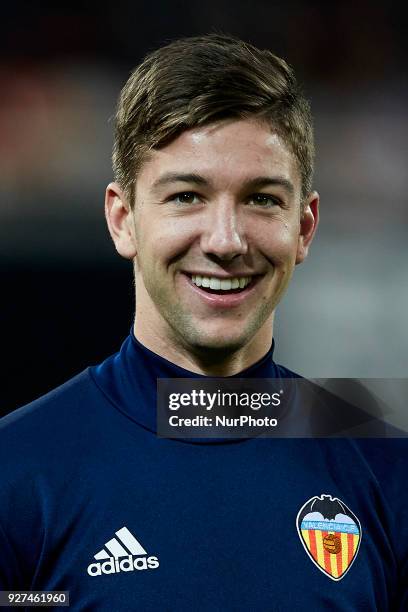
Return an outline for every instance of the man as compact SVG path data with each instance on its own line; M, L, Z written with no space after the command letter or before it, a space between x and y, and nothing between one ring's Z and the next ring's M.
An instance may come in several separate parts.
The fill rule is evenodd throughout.
M149 55L125 84L118 106L113 160L116 180L106 190L106 220L118 253L134 262L136 293L135 327L118 354L89 369L50 394L4 418L1 432L0 583L3 590L69 591L71 607L76 610L405 610L408 605L407 578L408 541L404 506L406 493L396 488L402 480L404 441L388 440L379 444L387 459L378 455L378 445L350 440L251 439L231 440L168 439L156 437L156 381L162 378L200 379L210 376L282 380L296 375L273 361L273 316L296 265L305 260L318 223L318 194L312 190L313 138L309 107L286 63L270 53L221 35L179 40Z

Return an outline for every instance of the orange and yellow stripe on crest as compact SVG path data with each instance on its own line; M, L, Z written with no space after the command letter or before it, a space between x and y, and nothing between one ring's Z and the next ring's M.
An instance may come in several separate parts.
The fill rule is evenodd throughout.
M341 539L341 549L337 554L333 554L324 549L323 540L331 532L319 530L311 530L301 529L302 537L311 555L318 565L334 578L339 578L347 569L351 563L356 553L359 540L359 535L343 533L336 533Z

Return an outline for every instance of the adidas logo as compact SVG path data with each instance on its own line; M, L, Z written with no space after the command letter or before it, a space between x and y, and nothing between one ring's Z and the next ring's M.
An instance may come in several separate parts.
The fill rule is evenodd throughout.
M136 570L140 570L155 569L159 567L159 562L157 557L153 556L148 556L146 551L139 542L125 526L115 533L115 537L105 543L105 547L93 556L97 562L89 565L86 572L91 576L98 576L104 574L111 574L121 572L128 572Z

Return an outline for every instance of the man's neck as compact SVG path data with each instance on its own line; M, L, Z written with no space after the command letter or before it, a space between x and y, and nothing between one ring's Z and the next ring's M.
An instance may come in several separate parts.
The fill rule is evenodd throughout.
M264 326L258 331L254 338L242 347L235 349L208 349L187 347L179 340L159 335L152 330L144 330L135 319L134 330L135 336L140 343L153 352L184 369L203 375L217 377L233 376L253 365L263 357L271 347L273 334L273 321L268 321L268 326L265 330Z

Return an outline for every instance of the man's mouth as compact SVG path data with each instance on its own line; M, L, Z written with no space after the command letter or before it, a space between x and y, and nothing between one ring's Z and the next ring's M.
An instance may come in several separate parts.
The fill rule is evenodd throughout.
M227 279L222 279L212 276L194 275L190 275L191 280L194 285L209 293L222 294L226 292L231 293L239 293L246 289L253 281L255 277L251 276L231 277Z

